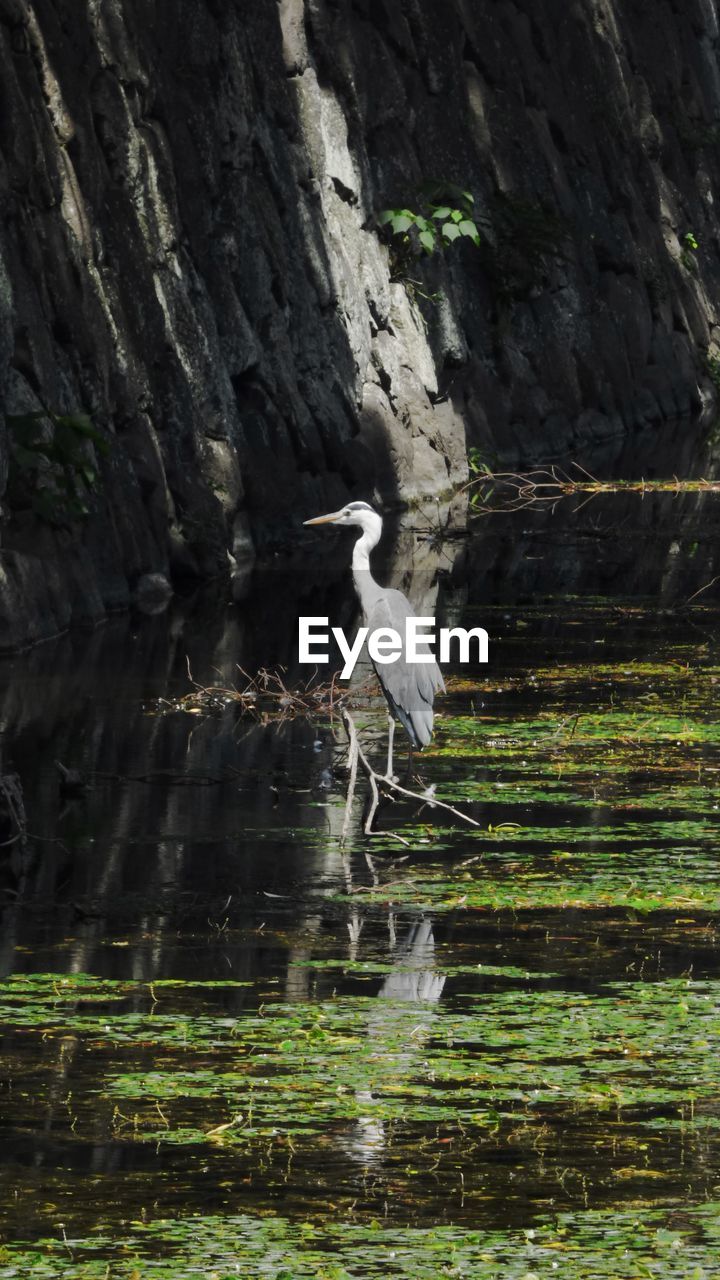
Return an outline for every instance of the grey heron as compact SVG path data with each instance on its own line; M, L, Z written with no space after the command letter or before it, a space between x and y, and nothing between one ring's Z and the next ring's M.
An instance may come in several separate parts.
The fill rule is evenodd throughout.
M406 618L416 616L408 598L398 590L380 586L373 577L370 566L370 554L380 540L382 529L382 518L370 505L362 501L354 501L335 512L304 521L305 526L328 524L359 527L362 531L353 548L352 565L353 581L369 631L392 628L404 638ZM409 663L402 652L396 661L386 664L373 664L389 708L390 739L388 746L388 777L392 769L393 716L402 724L413 748L423 748L431 740L433 724L433 703L436 693L446 691L442 675L436 662ZM417 647L421 653L424 647L420 643Z

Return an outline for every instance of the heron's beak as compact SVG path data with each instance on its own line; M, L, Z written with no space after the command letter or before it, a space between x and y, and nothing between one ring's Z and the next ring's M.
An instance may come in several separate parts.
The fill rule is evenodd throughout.
M303 522L304 526L311 526L336 522L342 513L341 511L337 511L337 512L313 518Z

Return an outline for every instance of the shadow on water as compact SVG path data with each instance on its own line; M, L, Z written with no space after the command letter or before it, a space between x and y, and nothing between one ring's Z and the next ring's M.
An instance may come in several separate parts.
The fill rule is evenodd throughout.
M423 512L401 529L384 573L442 621L482 621L492 636L489 667L454 671L421 772L449 803L467 805L481 829L453 829L428 806L388 805L371 844L356 830L345 852L339 842L344 802L344 743L328 721L257 722L230 703L202 716L173 708L190 683L236 684L240 667L285 665L294 678L297 613L320 613L349 628L354 618L345 540L310 544L310 570L293 557L261 566L239 605L202 599L163 616L116 619L101 632L71 635L3 663L3 757L22 778L31 840L7 851L2 868L2 1230L8 1245L0 1266L32 1269L34 1241L47 1276L72 1264L128 1276L146 1257L170 1277L191 1264L219 1272L233 1258L244 1275L387 1275L382 1249L396 1250L398 1275L443 1275L435 1258L458 1273L520 1276L557 1262L553 1275L590 1276L602 1252L605 1275L629 1276L680 1257L696 1268L713 1256L713 1206L720 1182L720 970L715 923L720 906L716 861L720 737L714 707L719 682L717 587L686 601L714 576L719 509L713 496L616 496L584 508L489 517L469 542L442 541ZM56 759L87 778L80 795L60 794ZM382 710L364 706L365 732L383 729Z

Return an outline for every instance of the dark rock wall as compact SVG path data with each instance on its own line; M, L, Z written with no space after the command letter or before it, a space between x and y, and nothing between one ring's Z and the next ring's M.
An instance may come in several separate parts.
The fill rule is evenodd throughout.
M62 529L6 503L0 555L0 649L19 646L124 605L147 573L206 578L223 573L252 546L284 539L302 517L357 495L408 499L437 498L464 481L468 443L493 462L518 465L549 457L590 457L642 426L701 410L713 401L705 354L714 351L720 271L714 200L720 195L720 81L716 0L286 0L0 0L0 408L14 416L45 407L57 413L85 412L110 443L85 519ZM388 250L375 233L376 211L410 204L428 177L472 189L484 238L479 251L468 243L413 268L414 287L391 278ZM7 471L9 439L0 428L0 484Z

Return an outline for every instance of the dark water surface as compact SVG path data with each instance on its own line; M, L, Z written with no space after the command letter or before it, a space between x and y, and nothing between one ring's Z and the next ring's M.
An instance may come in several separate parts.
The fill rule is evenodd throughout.
M483 623L492 637L490 666L455 670L421 769L423 782L476 818L478 830L452 823L430 805L386 804L372 842L361 836L359 799L349 846L341 848L345 777L343 732L327 720L259 723L231 703L201 715L174 708L191 684L242 685L240 672L285 664L292 683L297 613L325 614L349 628L355 609L347 578L347 540L306 541L312 571L290 556L261 567L233 607L209 595L159 617L118 618L99 632L69 636L1 664L3 761L22 778L30 834L28 847L3 850L0 1010L2 1014L0 1276L427 1276L707 1276L720 1274L720 950L718 651L717 498L619 495L583 508L490 517L471 542L429 536L433 513L419 514L386 555L385 575L441 620ZM384 712L365 700L359 717L372 750L383 751ZM89 785L79 796L61 795L54 760L82 771Z

